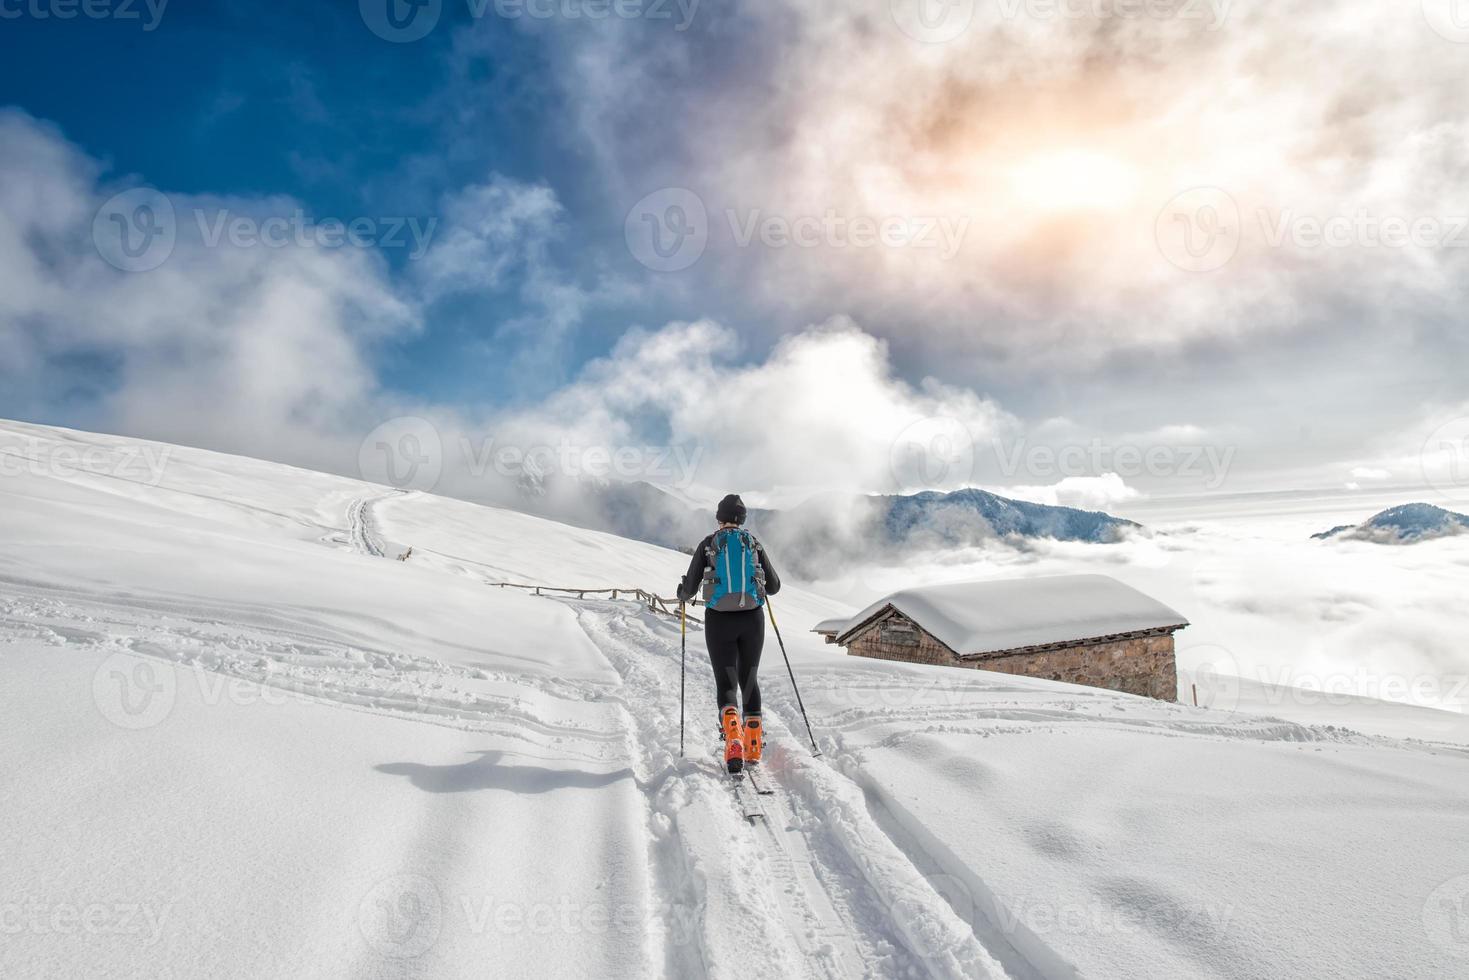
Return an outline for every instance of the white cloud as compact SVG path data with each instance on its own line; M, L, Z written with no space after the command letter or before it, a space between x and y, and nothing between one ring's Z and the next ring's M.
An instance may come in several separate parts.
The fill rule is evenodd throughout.
M901 433L915 422L930 418L957 419L975 440L987 439L1015 421L996 405L972 392L928 381L914 386L896 377L885 345L845 318L836 318L781 340L762 360L745 361L737 333L711 321L671 324L658 331L631 331L606 358L589 364L575 380L539 404L492 420L486 427L503 445L550 445L564 440L582 447L684 446L699 452L698 484L761 490L775 488L893 490L892 453Z
M1143 496L1116 473L1106 473L1095 477L1068 477L1048 486L1022 486L1003 488L996 491L1003 495L1043 504L1073 507L1085 510L1107 511L1119 504L1138 499Z
M13 412L300 462L323 462L377 391L368 353L373 342L417 328L415 312L392 288L382 261L366 248L235 247L224 241L212 246L197 231L196 213L290 214L294 206L283 200L247 200L168 194L176 215L177 242L165 261L152 271L124 272L104 262L92 238L94 214L120 186L100 184L101 167L64 139L55 129L14 110L0 113L0 368Z
M897 26L889 0L832 5L784 1L705 13L677 43L650 43L647 25L617 24L598 32L546 31L557 72L606 183L623 210L657 186L686 186L702 196L710 216L710 250L694 273L765 301L770 312L851 310L881 333L936 357L980 359L995 352L1026 369L1091 361L1122 349L1261 341L1331 322L1346 334L1364 324L1402 329L1404 317L1440 323L1464 298L1460 248L1382 247L1361 228L1389 219L1452 221L1469 210L1460 174L1469 156L1458 107L1463 51L1433 31L1415 4L1323 4L1309 0L1229 5L1224 19L1158 16L1156 3L1134 16L1078 16L1065 5L977 4L970 26L945 43L918 43ZM958 257L946 261L939 250L841 247L738 248L730 241L728 211L785 219L966 217L970 224ZM1171 199L1195 187L1218 187L1226 231L1240 239L1237 256L1211 275L1184 272L1156 227ZM1296 230L1345 218L1349 240L1343 247L1302 243Z

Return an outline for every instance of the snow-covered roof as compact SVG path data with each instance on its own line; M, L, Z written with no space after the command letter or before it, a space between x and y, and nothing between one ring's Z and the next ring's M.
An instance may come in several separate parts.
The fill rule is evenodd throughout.
M837 634L841 632L851 620L843 617L840 617L821 621L811 631L820 634Z
M1104 575L1074 575L1038 578L963 582L913 588L887 596L848 621L836 641L843 644L890 608L902 613L962 657L1168 628L1180 628L1189 624L1181 614L1126 584Z

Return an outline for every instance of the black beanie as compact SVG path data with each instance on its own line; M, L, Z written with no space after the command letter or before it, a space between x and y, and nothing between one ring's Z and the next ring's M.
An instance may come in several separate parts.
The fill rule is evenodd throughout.
M735 494L730 494L721 500L716 511L716 519L721 523L743 525L747 517L747 510L741 498Z

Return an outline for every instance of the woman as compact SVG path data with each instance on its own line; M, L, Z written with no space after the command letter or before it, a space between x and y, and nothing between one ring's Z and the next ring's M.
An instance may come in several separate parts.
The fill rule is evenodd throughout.
M742 527L748 515L740 496L732 494L722 499L715 514L720 527L697 546L688 570L676 593L681 602L692 599L702 589L705 606L705 637L714 674L720 714L720 733L725 742L725 764L730 773L740 773L746 764L758 764L763 750L761 703L757 677L764 639L764 598L780 592L780 580L760 543Z

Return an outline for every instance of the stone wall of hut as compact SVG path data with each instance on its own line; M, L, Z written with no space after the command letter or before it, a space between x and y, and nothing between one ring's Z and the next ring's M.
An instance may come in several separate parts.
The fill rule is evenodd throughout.
M1174 641L1172 634L1148 635L1106 642L1084 643L1060 648L1018 652L997 656L962 659L902 614L894 614L856 637L847 647L850 655L914 663L973 668L1050 679L1172 701L1178 696Z

